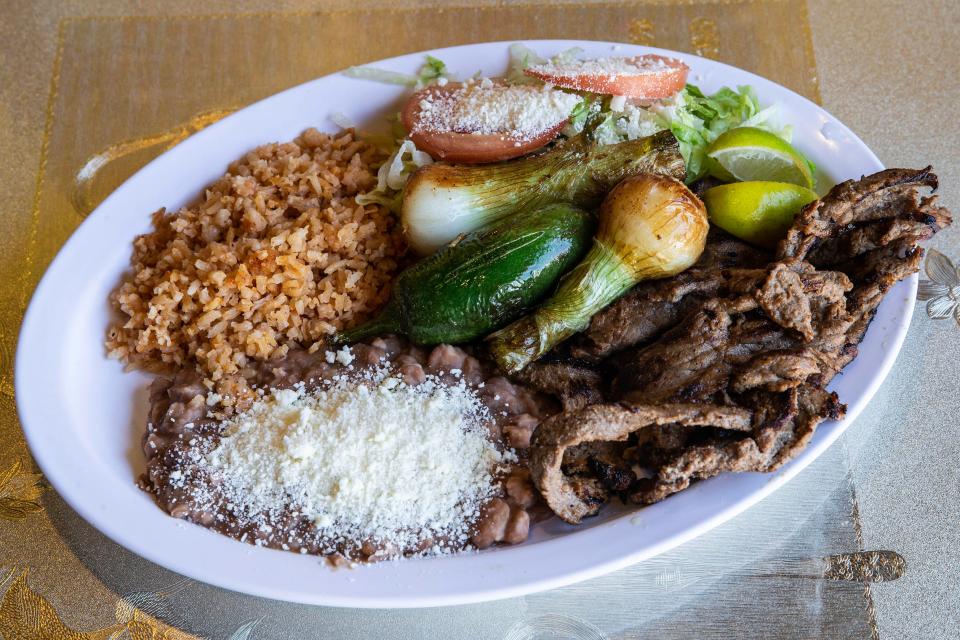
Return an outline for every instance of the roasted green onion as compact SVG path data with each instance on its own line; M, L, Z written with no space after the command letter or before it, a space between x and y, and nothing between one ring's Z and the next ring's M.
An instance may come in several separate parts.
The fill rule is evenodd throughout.
M599 228L592 247L584 260L562 280L556 293L532 314L518 320L488 337L491 351L501 368L507 372L519 371L565 339L587 327L592 316L642 280L670 276L682 271L694 263L703 251L709 226L703 203L680 181L659 175L645 174L626 179L611 191L601 206Z
M522 210L531 211L550 203L565 202L588 208L596 206L613 186L628 176L654 172L683 180L685 172L677 141L670 132L664 131L649 137L610 145L597 145L592 138L593 129L588 127L583 133L543 154L503 163L477 166L435 164L423 167L413 174L404 190L402 216L404 232L411 247L420 254L430 254L457 237Z

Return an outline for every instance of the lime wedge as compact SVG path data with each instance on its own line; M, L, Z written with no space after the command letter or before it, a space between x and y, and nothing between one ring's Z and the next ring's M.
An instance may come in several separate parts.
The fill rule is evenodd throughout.
M707 155L715 164L711 164L714 176L728 181L731 177L741 181L764 181L785 182L813 189L814 179L806 159L788 143L774 134L761 129L750 127L739 127L721 134L708 148Z
M706 190L702 196L711 222L731 234L759 246L772 247L785 236L795 216L804 206L818 198L816 193L807 188L788 183L767 181L749 181L717 186Z

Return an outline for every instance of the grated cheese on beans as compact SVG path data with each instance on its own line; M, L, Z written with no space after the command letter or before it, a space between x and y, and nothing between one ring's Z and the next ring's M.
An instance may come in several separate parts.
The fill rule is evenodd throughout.
M490 439L486 426L492 418L473 390L462 381L450 386L435 378L413 387L383 367L358 376L339 376L323 389L308 391L304 388L269 391L247 411L229 420L219 444L207 452L202 462L222 483L223 494L236 514L252 518L286 504L314 522L319 534L331 542L372 540L409 548L425 540L448 540L462 548L484 503L497 494L496 474L516 458L511 452L501 453Z

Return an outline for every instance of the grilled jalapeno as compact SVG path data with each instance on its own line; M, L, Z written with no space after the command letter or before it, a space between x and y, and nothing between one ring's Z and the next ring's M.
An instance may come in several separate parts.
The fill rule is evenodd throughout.
M460 343L474 340L517 319L552 293L559 278L581 259L591 244L595 223L593 215L572 205L559 203L511 217L456 239L435 253L402 272L395 281L390 299L378 317L367 323L337 334L335 342L348 343L387 333L402 334L418 344Z

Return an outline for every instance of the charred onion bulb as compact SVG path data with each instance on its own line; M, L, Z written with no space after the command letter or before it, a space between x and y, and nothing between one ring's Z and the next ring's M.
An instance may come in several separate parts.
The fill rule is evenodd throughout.
M643 174L622 180L608 195L601 205L599 228L592 247L584 260L562 280L557 291L533 314L526 316L488 337L491 350L501 368L509 373L519 371L565 339L587 327L591 317L642 280L672 276L691 266L703 251L709 226L704 204L680 181L657 174Z

